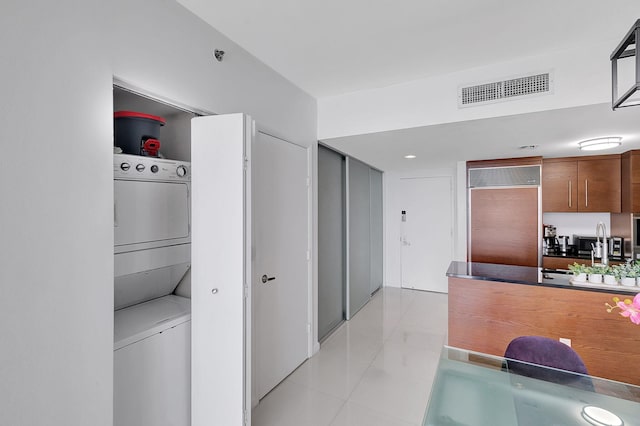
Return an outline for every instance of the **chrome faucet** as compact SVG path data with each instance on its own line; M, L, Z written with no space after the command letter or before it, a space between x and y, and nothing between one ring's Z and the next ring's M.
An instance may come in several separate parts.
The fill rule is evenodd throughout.
M598 222L596 229L596 239L597 237L596 245L594 249L594 256L601 259L601 263L608 266L608 242L606 234L606 225L602 222ZM602 243L600 240L600 233L602 233Z

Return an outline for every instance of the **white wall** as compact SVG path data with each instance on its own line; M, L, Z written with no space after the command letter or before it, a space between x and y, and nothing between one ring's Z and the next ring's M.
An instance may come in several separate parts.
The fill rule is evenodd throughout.
M610 64L608 59L612 49L617 45L618 39L604 43L571 50L551 52L542 56L519 58L512 61L423 79L391 86L320 99L318 103L318 137L322 140L331 138L430 125L437 124L518 114L606 102L610 101ZM457 108L457 90L460 85L474 84L548 71L553 71L555 86L553 95L538 96L511 102L503 102L477 107Z
M317 140L315 99L299 89L230 40L195 16L173 0L114 0L112 7L114 11L111 36L113 51L113 73L120 79L172 100L218 114L224 113L243 112L248 114L260 125L261 129L294 142L310 146ZM214 48L226 51L223 62L216 61L213 57Z
M385 173L385 195L384 199L385 207L385 238L384 253L385 251L384 285L391 287L401 287L401 245L400 241L401 233L401 221L400 213L402 207L400 203L401 179L406 178L433 177L440 177L442 176L451 177L454 183L454 188L457 188L457 174L455 169L451 168L444 168L440 169L433 169L407 173L397 173L391 172ZM455 240L454 241L454 252L457 253L459 243L457 235L460 231L457 219L453 219ZM454 218L458 217L457 213L459 209L457 200L454 206ZM466 228L461 231L466 235ZM425 236L426 242L428 242L428 236ZM455 190L453 196L456 201ZM414 194L418 197L422 194ZM466 210L462 212L465 214Z
M0 195L0 409L0 425L18 425L110 426L112 422L113 283L113 219L111 66L108 53L106 21L109 15L109 3L97 0L75 1L36 1L4 0L0 17L0 51L2 55L0 100Z
M312 164L316 164L317 154L317 107L315 99L295 86L173 0L115 0L114 9L116 13L112 24L113 72L118 79L149 92L194 108L218 114L240 112L250 115L256 121L257 129L300 145L312 147ZM317 220L315 207L317 203L317 171L314 165L312 170L313 224L313 293L315 301L317 293ZM219 62L213 58L214 48L226 51L223 61ZM317 320L317 311L314 303L314 325ZM317 334L313 325L315 342Z
M0 425L50 425L79 426L112 424L113 286L112 76L184 104L218 113L238 111L249 113L267 130L286 139L316 148L316 100L302 92L171 0L62 1L25 1L4 0L0 17L0 50L3 54L0 117L1 149L0 170L2 201L0 205L0 343ZM228 52L223 63L210 60L214 47ZM314 188L314 207L318 196Z

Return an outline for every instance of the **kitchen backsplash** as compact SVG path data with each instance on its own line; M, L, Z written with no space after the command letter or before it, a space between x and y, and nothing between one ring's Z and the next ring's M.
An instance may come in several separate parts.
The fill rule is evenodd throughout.
M556 235L568 235L570 238L570 244L573 244L573 235L596 236L596 226L599 222L603 222L606 227L608 236L611 236L610 227L610 213L543 213L543 224L553 225L556 226Z

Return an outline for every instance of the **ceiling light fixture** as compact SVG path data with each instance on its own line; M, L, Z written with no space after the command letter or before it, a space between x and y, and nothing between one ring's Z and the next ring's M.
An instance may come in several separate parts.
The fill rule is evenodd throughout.
M416 155L410 154L409 155L405 155L404 158L409 159L415 159L416 157Z
M609 411L595 406L585 406L582 410L582 415L585 420L591 424L595 426L623 426L624 423L620 417Z
M589 151L602 150L613 148L621 145L622 137L604 137L602 138L598 138L586 140L579 142L578 145L581 150Z
M612 69L612 107L614 111L618 108L640 105L640 55L638 51L638 46L640 43L640 20L639 18L627 33L611 55L610 57ZM618 92L619 86L621 86L623 94L618 97ZM620 62L621 70L618 69L618 60L626 59Z

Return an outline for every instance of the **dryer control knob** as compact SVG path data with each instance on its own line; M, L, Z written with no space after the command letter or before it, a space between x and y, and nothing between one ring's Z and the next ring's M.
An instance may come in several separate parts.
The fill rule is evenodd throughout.
M150 169L152 173L157 173L159 169L157 165L152 165Z
M122 162L120 166L121 170L126 171L130 169L130 164L125 162L123 164Z
M145 170L145 168L144 164L137 164L136 166L136 170L139 172L141 172Z
M182 177L186 176L187 172L187 170L185 166L178 166L176 170L176 172L179 177Z

